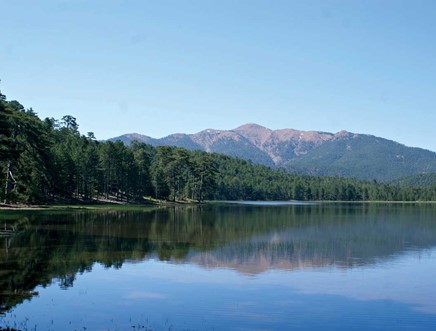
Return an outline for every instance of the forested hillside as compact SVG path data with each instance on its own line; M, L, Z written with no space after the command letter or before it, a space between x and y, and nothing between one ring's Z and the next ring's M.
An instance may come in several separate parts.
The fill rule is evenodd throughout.
M401 187L373 182L335 177L320 177L296 174L274 169L232 157L214 153L210 154L200 151L189 151L183 148L163 146L154 147L144 143L134 142L127 147L121 142L99 142L92 132L81 134L75 117L68 115L59 120L48 118L41 120L31 108L27 109L16 101L7 101L5 96L0 94L0 165L4 190L0 194L1 199L6 203L26 203L89 202L97 200L115 200L129 202L144 201L144 197L165 200L195 200L200 202L204 199L237 200L341 200L351 201L372 200L436 200L436 187L423 188Z
M403 187L430 188L436 186L436 173L429 173L427 174L421 174L398 179L399 180L392 181L391 184L396 185Z
M387 182L414 174L428 173L436 171L436 153L418 148L407 147L393 141L368 135L357 135L349 133L344 133L341 138L328 141L321 145L317 148L310 151L305 155L299 159L289 163L289 169L301 173L316 175L329 176L334 175L344 177L354 177L368 180L375 179L379 181Z
M163 138L157 139L138 134L128 134L110 139L112 141L122 140L127 145L135 140L150 144L156 147L165 145L225 154L246 160L250 160L254 163L279 168L283 168L301 174L321 176L335 176L355 178L363 180L374 180L387 183L393 180L409 176L436 172L436 153L431 151L418 148L408 147L394 141L366 134L358 134L342 131L335 134L326 132L314 131L302 131L291 129L272 130L256 124L247 124L231 130L219 130L209 129L193 134L173 134Z
M401 187L373 181L363 181L350 178L338 177L300 175L282 170L274 170L265 166L252 164L251 162L222 155L216 154L214 159L218 166L219 174L217 181L218 186L215 192L215 198L235 200L239 199L248 200L301 200L305 201L316 200L369 201L381 200L390 201L436 200L436 186L429 188L417 188L406 186Z

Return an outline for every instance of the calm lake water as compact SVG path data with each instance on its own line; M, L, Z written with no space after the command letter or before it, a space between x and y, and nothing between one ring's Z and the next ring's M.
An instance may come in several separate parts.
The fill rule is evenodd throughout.
M233 203L171 208L122 210L17 213L0 212L0 223L16 226L17 232L13 237L0 237L0 326L24 330L366 330L436 330L436 204L249 204Z

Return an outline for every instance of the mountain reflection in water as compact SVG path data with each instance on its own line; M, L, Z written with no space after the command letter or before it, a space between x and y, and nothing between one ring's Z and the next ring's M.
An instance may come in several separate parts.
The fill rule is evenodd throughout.
M105 266L119 268L122 264L149 259L198 265L203 268L230 268L242 273L254 275L273 269L290 270L331 266L342 268L367 265L413 250L430 248L436 245L436 205L390 204L334 204L263 206L247 205L211 204L203 206L134 210L77 211L66 213L52 213L42 212L18 216L2 215L2 222L14 224L18 231L14 236L0 238L0 311L6 311L34 295L34 289L39 285L46 286L57 280L64 289L73 286L77 273L90 271L95 261Z

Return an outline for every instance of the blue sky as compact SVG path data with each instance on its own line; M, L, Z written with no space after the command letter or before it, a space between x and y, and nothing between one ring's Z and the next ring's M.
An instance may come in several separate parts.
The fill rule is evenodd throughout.
M436 2L415 0L313 1L199 0L119 1L40 1L0 0L1 15L0 26L0 88L9 100L16 99L37 112L41 118L49 117L60 118L66 114L76 116L82 134L92 130L100 140L134 131L158 138L176 132L194 133L206 128L231 129L246 123L253 122L273 129L288 128L334 132L344 129L352 132L374 134L406 144L436 151Z

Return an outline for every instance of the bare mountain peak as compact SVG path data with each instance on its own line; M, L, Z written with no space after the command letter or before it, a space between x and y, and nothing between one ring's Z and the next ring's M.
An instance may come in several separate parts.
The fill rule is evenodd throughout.
M133 142L134 141L142 142L152 144L155 139L152 138L148 136L136 133L129 133L120 136L108 139L110 141L117 142L115 141L120 141L124 143L125 144L129 144Z
M334 135L337 137L342 137L347 136L351 133L345 130L342 130L338 132Z
M124 135L130 138L138 138L140 139L145 137L150 138L152 137L150 137L142 134L136 133L128 133Z
M233 131L271 131L270 129L255 123L248 123L243 125L242 125L234 129Z
M231 131L236 132L248 140L253 144L258 147L260 147L267 142L270 138L273 131L272 130L257 124L253 123L249 123L241 126Z

